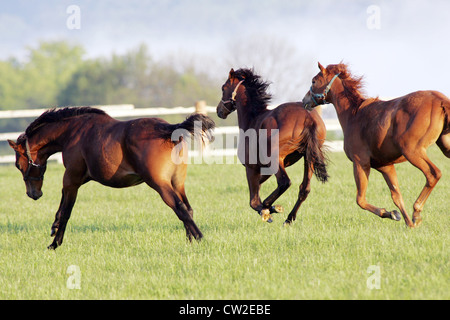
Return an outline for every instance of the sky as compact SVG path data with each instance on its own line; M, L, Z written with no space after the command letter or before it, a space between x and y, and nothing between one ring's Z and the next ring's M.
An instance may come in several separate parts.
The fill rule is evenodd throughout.
M393 0L389 1L371 0L317 0L313 1L293 0L128 0L44 0L40 1L24 0L0 0L0 60L15 56L26 60L27 47L37 47L39 41L63 40L82 45L86 51L86 58L105 56L124 53L144 43L158 60L170 56L189 58L206 71L225 80L231 67L238 68L244 66L265 70L264 78L274 81L287 81L297 77L304 80L298 85L298 95L300 100L308 88L311 77L316 74L318 60L324 65L346 62L355 75L364 75L367 96L396 97L417 90L438 90L450 96L450 0ZM286 64L276 77L273 72L281 62ZM77 6L80 15L74 16L69 6ZM288 48L292 48L292 54L281 54ZM283 99L283 92L277 92L278 99ZM73 23L68 28L68 21Z

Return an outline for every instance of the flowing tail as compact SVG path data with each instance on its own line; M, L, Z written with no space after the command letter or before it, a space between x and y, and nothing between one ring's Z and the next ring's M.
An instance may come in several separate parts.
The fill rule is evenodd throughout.
M193 114L188 116L184 122L177 124L169 124L165 123L160 125L156 128L157 133L156 133L158 137L166 140L170 140L175 143L179 142L181 137L189 138L189 137L193 136L200 139L205 144L205 139L209 142L213 141L214 138L211 131L215 128L215 122L209 117L205 115L201 114Z
M450 101L448 100L447 100L442 103L442 106L444 114L444 126L441 134L436 143L439 147L446 157L450 158Z
M444 112L445 117L444 130L442 130L448 133L450 130L450 100L446 100L442 105Z
M325 154L325 148L320 142L316 134L316 125L305 127L306 142L305 151L304 149L305 156L305 160L314 171L314 173L318 180L324 183L328 181L329 176L327 172L327 158Z

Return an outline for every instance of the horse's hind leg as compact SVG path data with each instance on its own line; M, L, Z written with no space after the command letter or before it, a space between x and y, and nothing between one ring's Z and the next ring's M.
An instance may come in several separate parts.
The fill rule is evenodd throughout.
M284 224L286 227L286 225L290 225L296 219L297 213L301 205L306 199L308 196L310 192L311 187L310 186L311 179L314 173L314 171L305 159L304 164L304 175L302 183L299 188L299 192L297 201L287 218Z
M362 209L367 210L382 218L387 218L399 221L400 217L396 211L392 212L388 212L387 210L374 206L368 203L366 199L366 194L368 183L368 179L370 172L370 164L362 164L354 161L354 175L355 181L357 188L357 203ZM411 227L413 226L408 216L406 214L405 219L406 224Z
M193 217L193 211L192 207L191 207L186 195L184 185L180 186L175 186L174 184L174 188L177 193L177 195L181 198L187 209L191 217L192 219Z
M187 206L184 202L178 195L171 185L172 184L166 183L168 184L156 185L149 185L152 187L158 192L165 203L175 212L178 217L183 223L186 230L186 235L190 242L193 236L197 240L199 240L204 236L196 225Z
M177 173L172 176L172 181L171 181L173 189L177 194L179 198L183 201L186 206L191 218L193 218L193 210L190 204L186 195L184 181L185 183L186 173L186 167L180 169Z
M405 157L416 167L424 173L426 179L426 183L419 196L414 204L413 209L414 207L413 220L414 226L418 226L421 224L422 220L420 213L422 212L425 203L432 191L442 175L441 171L431 162L426 153L424 149L420 153L419 149L415 149L415 152L411 154L405 154Z
M394 203L400 210L405 221L408 226L412 225L411 219L409 217L406 211L404 201L402 196L400 192L397 176L394 165L384 166L376 169L381 172L391 192L391 196ZM394 211L390 212L391 216L391 219L396 220L400 219L398 212Z

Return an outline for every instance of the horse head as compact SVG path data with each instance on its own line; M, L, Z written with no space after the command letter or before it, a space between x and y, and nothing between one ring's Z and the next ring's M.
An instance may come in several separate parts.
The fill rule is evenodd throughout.
M318 106L329 102L327 99L328 94L335 80L339 77L340 73L335 74L329 73L325 67L323 67L319 62L318 65L320 71L312 80L312 84L309 91L307 92L302 101L305 109L310 110Z
M16 158L15 165L22 174L26 187L26 194L34 200L39 199L43 194L41 190L42 188L44 175L46 168L46 159L39 155L38 150L33 150L30 146L29 141L26 135L22 133L16 141L8 140L9 145L13 148L16 154Z
M223 119L226 119L229 114L235 111L237 107L236 104L236 99L239 89L241 85L245 79L241 79L236 76L235 71L231 68L228 79L222 87L222 98L217 107L216 111L218 116Z

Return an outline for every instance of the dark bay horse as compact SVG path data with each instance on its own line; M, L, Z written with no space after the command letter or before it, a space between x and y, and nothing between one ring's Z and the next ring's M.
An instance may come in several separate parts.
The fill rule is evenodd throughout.
M184 183L188 165L184 162L174 163L172 156L173 149L180 144L186 144L183 137L194 133L194 125L200 126L204 132L214 127L214 123L209 117L198 114L192 115L182 123L173 125L157 118L145 118L127 121L117 121L101 110L89 107L49 109L29 125L24 134L20 135L16 142L8 141L16 153L16 166L21 172L26 185L26 194L36 201L42 196L42 188L47 159L56 152L62 152L65 171L63 179L62 198L51 229L51 236L56 237L48 249L55 249L62 244L64 233L80 187L91 179L109 187L120 188L134 186L144 182L157 191L166 204L173 210L184 224L188 238L202 239L202 234L193 220L193 212L185 193ZM185 131L186 135L181 135L176 141L172 141L172 133L176 130Z
M360 91L362 87L362 78L352 76L345 64L329 65L326 69L319 63L320 72L312 79L312 86L303 99L305 107L311 108L324 103L332 103L335 108L344 133L344 150L347 156L353 163L354 176L357 188L357 202L360 207L373 213L382 218L388 218L398 221L402 218L396 210L389 212L384 209L373 206L366 201L366 192L370 170L374 168L382 174L390 190L393 201L400 210L407 226L414 227L419 226L422 220L421 215L425 202L441 176L441 172L431 161L428 157L426 151L429 146L436 143L445 155L450 158L450 101L444 94L434 91L419 91L388 101L383 101L377 98L365 98ZM404 202L400 191L394 164L408 161L424 173L427 182L413 206L414 211L412 222L406 211Z
M313 174L322 182L327 182L326 159L322 148L326 135L326 128L319 114L315 111L308 112L303 108L302 103L285 103L272 110L266 108L272 96L266 91L269 85L250 69L240 69L236 71L231 69L229 76L222 88L222 99L217 107L217 113L220 118L224 119L232 112L236 110L240 129L240 140L238 152L239 158L245 167L250 193L250 206L259 213L264 221L272 222L271 213L283 211L282 206L271 206L289 187L291 183L285 169L304 157L304 177L300 188L297 202L285 222L285 226L294 221L300 206L306 199L310 191L310 181ZM259 195L261 184L274 174L277 180L277 188L262 202Z

